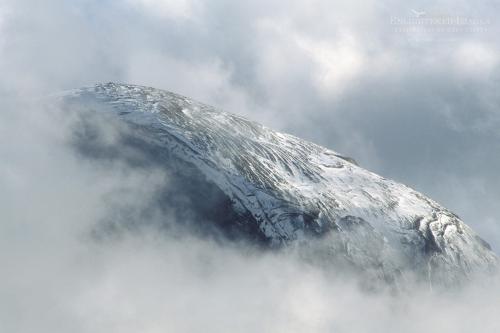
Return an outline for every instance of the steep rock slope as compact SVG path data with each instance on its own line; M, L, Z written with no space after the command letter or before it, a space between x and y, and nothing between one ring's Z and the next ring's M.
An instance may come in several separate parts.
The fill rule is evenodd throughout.
M303 244L320 252L325 257L331 257L334 264L342 262L373 273L378 277L393 280L405 275L415 273L433 283L450 284L494 268L497 260L490 247L454 214L434 201L406 186L363 169L352 160L333 151L290 135L274 131L259 124L173 93L146 87L111 83L66 92L63 96L64 101L90 106L104 112L115 114L127 123L133 125L149 142L189 165L225 195L234 214L233 223L245 230L252 230L272 246Z

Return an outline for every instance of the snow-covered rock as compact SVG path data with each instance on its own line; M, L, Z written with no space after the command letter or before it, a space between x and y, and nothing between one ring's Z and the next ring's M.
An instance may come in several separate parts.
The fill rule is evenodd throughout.
M487 243L450 211L418 192L404 185L382 177L358 166L355 161L326 148L284 133L277 132L250 120L214 108L173 93L146 87L122 84L108 83L71 91L63 95L64 100L94 106L99 105L138 129L148 141L193 168L227 197L234 215L234 224L255 231L271 246L292 246L299 243L320 250L325 256L343 260L363 270L368 270L385 279L393 279L411 272L425 278L433 283L450 284L472 276L476 273L492 270L496 265L497 259Z

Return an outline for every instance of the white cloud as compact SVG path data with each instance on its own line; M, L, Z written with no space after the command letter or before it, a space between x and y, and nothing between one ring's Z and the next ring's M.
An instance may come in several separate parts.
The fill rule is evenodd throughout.
M229 111L237 112L244 115L248 115L258 112L258 107L253 105L244 91L231 83L231 69L223 65L218 58L195 62L172 57L166 54L150 50L143 52L135 50L128 56L127 72L124 74L127 82L150 86L175 92L193 98Z
M491 46L480 42L472 41L468 41L461 43L453 54L456 70L460 73L484 79L488 77L491 73L500 63L500 57L498 51Z
M194 8L195 4L194 0L127 0L129 3L138 8L146 11L150 14L154 16L159 16L164 18L177 19L188 19L193 18L194 14Z
M2 55L3 49L6 38L4 30L4 25L8 14L8 10L6 6L1 4L0 5L0 58ZM0 61L0 65L1 67L1 63Z
M305 36L296 36L296 42L300 49L310 57L315 65L315 80L321 91L326 94L339 94L355 80L363 71L365 62L363 53L354 36L348 33L340 33L336 39L331 41L319 40L314 40Z
M320 93L327 95L339 95L363 72L366 61L363 50L354 35L347 31L341 31L330 39L318 38L299 31L287 20L275 22L269 19L265 19L258 22L257 27L264 41L264 47L260 55L263 73L272 79L274 85L289 79L294 79L293 74L299 72L299 75L305 75L309 67L312 73L307 73Z

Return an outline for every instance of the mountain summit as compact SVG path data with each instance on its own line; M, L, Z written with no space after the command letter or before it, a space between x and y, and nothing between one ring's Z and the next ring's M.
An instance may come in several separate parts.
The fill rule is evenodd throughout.
M335 265L351 265L357 269L370 272L383 279L396 280L409 275L419 276L429 282L448 285L471 277L476 273L492 270L498 261L487 243L450 211L424 195L404 185L382 177L359 166L351 159L331 150L288 134L280 133L254 122L173 93L151 88L124 84L107 83L71 91L62 95L66 103L83 105L100 112L111 113L128 124L143 144L143 148L155 161L174 171L177 187L199 212L196 218L212 220L222 228L249 235L273 247L293 246L298 243L313 249Z

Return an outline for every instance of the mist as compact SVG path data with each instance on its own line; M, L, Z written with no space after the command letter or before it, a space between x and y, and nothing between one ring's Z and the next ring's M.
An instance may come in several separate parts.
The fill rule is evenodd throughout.
M497 315L500 310L498 278L478 279L457 290L431 290L425 285L407 284L401 292L390 289L367 290L355 274L335 274L335 268L312 263L294 249L271 251L242 242L226 240L179 226L205 222L180 220L175 207L164 201L158 207L157 194L174 185L168 170L154 163L142 163L141 153L123 144L123 136L134 131L116 119L80 109L71 110L58 104L27 97L3 105L1 141L11 144L1 145L2 160L0 210L2 214L0 238L3 273L0 277L0 327L2 331L33 332L71 331L76 332L153 332L166 331L319 332L329 331L344 332L468 332L472 330L495 331L499 329ZM74 143L89 138L107 154L91 154Z
M3 114L1 123L10 125L2 130L2 142L16 142L2 147L2 156L9 157L2 163L1 232L1 261L5 270L1 277L0 326L3 331L27 332L36 331L108 332L207 331L321 332L326 331L351 332L420 332L468 332L472 330L495 331L500 327L496 316L500 308L497 280L448 293L434 293L420 286L411 286L406 293L396 295L388 292L368 292L360 288L355 278L335 277L316 265L311 265L292 252L265 251L239 243L222 243L207 237L198 237L186 232L168 232L155 222L169 220L170 216L150 214L147 220L140 212L146 207L152 212L151 203L159 188L169 186L168 175L154 166L140 167L128 164L119 156L115 159L88 158L76 151L73 144L75 126L82 126L78 115L63 113L53 104L50 109L39 109L36 102L14 106L17 112ZM97 141L104 148L119 144L120 126L96 117ZM111 219L116 222L114 232L95 234L101 224ZM129 220L140 222L139 227L130 229Z
M397 2L351 4L341 1L290 2L258 1L246 4L223 1L56 1L46 2L0 0L0 266L0 331L11 332L191 332L195 331L288 332L441 332L500 331L500 289L498 278L474 281L462 289L449 292L431 291L421 285L409 285L404 293L364 290L355 276L336 276L327 268L312 264L293 251L266 251L242 242L227 242L188 231L164 227L201 222L180 220L173 207L157 207L157 194L175 184L168 171L156 164L130 163L143 158L119 145L124 125L77 110L70 112L55 103L46 103L46 95L99 82L116 81L152 86L177 92L324 145L357 159L363 166L423 191L457 213L498 251L500 246L498 169L500 165L498 126L500 104L497 93L499 67L497 29L498 4L488 1L466 4L417 2L410 8ZM390 25L391 16L409 16L411 8L444 15L467 15L490 20L483 32L401 36ZM118 153L112 158L97 158L83 154L74 144L82 128L82 116L96 133L95 144Z

